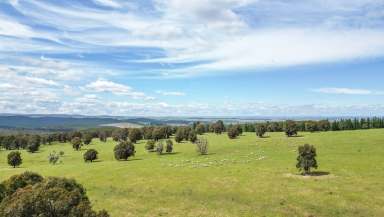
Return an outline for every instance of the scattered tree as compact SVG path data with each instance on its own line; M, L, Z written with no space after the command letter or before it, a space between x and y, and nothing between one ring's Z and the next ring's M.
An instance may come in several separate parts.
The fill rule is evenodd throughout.
M205 125L200 123L198 125L197 123L195 130L197 134L201 135L205 133Z
M88 133L84 135L83 138L83 142L85 145L89 145L92 141L93 137L92 134Z
M92 162L98 158L98 152L94 149L90 149L88 150L84 153L83 157L86 163L87 162L89 161Z
M297 134L298 128L297 130L297 125L295 121L293 121L289 120L285 122L285 132L288 137L296 136Z
M197 135L195 131L191 130L189 133L188 138L189 141L193 143L195 143L197 139Z
M234 139L238 137L239 133L236 127L232 126L233 127L229 127L227 131L228 136L230 139Z
M164 145L163 140L159 140L156 145L156 150L157 154L161 155L164 149Z
M129 131L129 135L128 137L131 142L136 143L136 141L140 140L141 138L142 140L142 134L140 130L141 129L134 128Z
M21 153L18 151L13 151L9 153L7 157L8 161L8 164L14 168L17 166L21 165L22 163Z
M33 136L29 139L27 147L27 151L33 153L39 150L40 144L40 137L36 135L34 136Z
M170 139L166 140L166 151L167 153L171 153L173 150L173 144L172 140L168 140Z
M267 129L266 125L262 124L257 124L255 129L256 133L257 136L261 138L264 136L267 131Z
M155 146L155 141L153 140L148 140L145 146L145 148L146 150L151 152L152 151L154 150Z
M135 155L135 147L132 142L127 141L123 141L121 142L115 146L114 151L114 155L116 160L126 160L130 157Z
M80 150L82 143L81 139L78 137L74 137L71 141L73 148L78 151L79 150Z
M195 143L197 149L196 149L199 154L204 155L208 153L208 143L207 139L203 138L198 138Z
M48 161L49 163L55 165L58 161L59 163L60 155L58 154L54 151L52 152L48 155Z
M311 168L315 168L316 169L318 167L316 159L317 154L316 153L316 148L312 145L307 144L299 146L298 150L298 154L296 168L303 172L304 175L306 175L310 173Z

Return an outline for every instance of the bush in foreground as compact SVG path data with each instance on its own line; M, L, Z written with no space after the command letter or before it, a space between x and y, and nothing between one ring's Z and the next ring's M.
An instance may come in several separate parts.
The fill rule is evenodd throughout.
M8 163L8 164L14 168L17 166L21 165L22 163L21 153L18 151L13 151L9 153L7 157Z
M315 168L316 169L318 167L316 159L317 154L316 153L316 148L312 145L307 144L299 146L298 150L298 154L296 167L301 171L302 171L304 175L306 175L310 173L311 168Z
M135 147L132 142L127 141L123 141L121 142L115 146L114 151L114 155L116 160L126 160L130 157L135 155Z
M90 149L86 151L83 156L85 162L89 162L88 161L92 162L98 158L98 152L94 149Z
M35 173L26 172L22 174L14 176L0 184L2 187L2 196L0 203L0 216L5 217L24 217L31 216L48 217L52 216L59 217L69 216L70 217L108 217L109 215L106 211L96 212L92 209L91 203L86 195L85 189L73 179L51 177L46 179Z
M208 143L207 139L203 138L198 138L195 143L196 145L196 149L199 154L204 155L208 153Z

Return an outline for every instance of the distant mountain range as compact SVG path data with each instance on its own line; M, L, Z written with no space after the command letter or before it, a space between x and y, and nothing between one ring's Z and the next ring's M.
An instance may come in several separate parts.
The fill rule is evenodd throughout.
M12 114L0 114L0 128L5 129L22 129L45 130L66 130L77 129L92 128L104 126L128 126L161 125L165 124L172 125L187 125L196 121L205 122L211 122L220 119L227 123L261 122L265 121L293 119L296 120L314 120L325 119L326 117L262 117L264 116L254 117L134 117L112 116L91 116L77 115L35 114L28 115ZM328 117L326 119L337 119L337 117Z

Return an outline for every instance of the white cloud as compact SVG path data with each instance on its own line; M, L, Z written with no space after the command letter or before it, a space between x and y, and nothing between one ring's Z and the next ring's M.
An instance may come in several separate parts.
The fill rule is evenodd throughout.
M115 8L120 8L121 6L120 4L112 0L92 0L97 4L101 4L99 5Z
M355 95L384 95L384 91L378 91L366 89L362 89L346 88L320 88L318 89L313 89L312 91L314 92L330 94L338 94Z
M125 85L106 80L102 79L99 79L95 81L86 85L84 89L84 90L96 92L108 92L117 95L121 95L128 96L134 99L138 99L153 100L153 97L145 96L147 95L142 92L135 91L129 86Z
M183 92L177 91L169 91L157 90L156 93L159 94L166 96L184 96L187 95Z

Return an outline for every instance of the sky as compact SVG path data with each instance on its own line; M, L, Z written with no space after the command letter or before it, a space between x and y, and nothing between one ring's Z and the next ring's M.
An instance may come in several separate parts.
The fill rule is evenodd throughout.
M384 0L172 0L51 0L47 1L27 0L0 0L0 113L35 114L71 114L94 115L145 116L381 116L384 112Z

